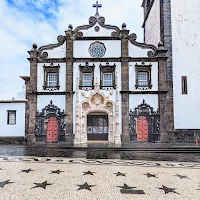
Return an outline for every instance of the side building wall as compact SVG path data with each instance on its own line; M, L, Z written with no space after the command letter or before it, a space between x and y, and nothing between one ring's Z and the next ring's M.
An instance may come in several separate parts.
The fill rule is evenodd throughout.
M1 126L0 135L0 142L7 143L20 143L24 142L25 128L25 101L23 102L15 102L9 101L11 102L0 102L0 128ZM10 125L12 124L8 124L8 112L9 110L16 111L16 124Z
M199 133L200 135L200 109L199 105L200 91L199 93L200 79L200 39L199 35L200 31L200 0L194 0L192 1L188 0L171 0L171 9L172 31L173 63L174 103L174 114L175 130L183 135L180 139L184 140L185 138L196 139L192 137ZM187 94L182 94L182 76L187 76Z

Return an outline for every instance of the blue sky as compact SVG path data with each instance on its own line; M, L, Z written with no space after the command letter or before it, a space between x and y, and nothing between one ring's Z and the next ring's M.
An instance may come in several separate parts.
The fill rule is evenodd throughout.
M26 52L31 49L33 43L37 43L38 47L52 43L57 43L57 35L64 35L64 31L67 30L69 24L72 24L74 28L79 25L88 24L88 20L90 16L94 16L95 12L95 8L92 7L92 4L96 3L96 0L0 0L0 39L1 43L0 48L0 99L11 99L17 95L15 94L21 91L24 84L24 81L19 78L20 75L29 76L29 63L27 59L30 55ZM105 17L106 23L116 25L120 27L124 21L127 25L127 29L129 29L131 33L136 33L138 37L138 41L143 42L143 29L141 28L143 20L143 10L141 7L142 0L99 0L102 6L99 11L100 15Z

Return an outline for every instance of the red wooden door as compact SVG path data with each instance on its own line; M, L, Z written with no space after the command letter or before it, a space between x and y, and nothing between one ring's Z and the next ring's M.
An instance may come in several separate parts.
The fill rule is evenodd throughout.
M140 116L137 122L137 140L140 141L148 141L148 122L145 116L141 116L141 118Z
M58 140L58 123L56 117L51 117L48 122L47 129L47 142L57 142Z

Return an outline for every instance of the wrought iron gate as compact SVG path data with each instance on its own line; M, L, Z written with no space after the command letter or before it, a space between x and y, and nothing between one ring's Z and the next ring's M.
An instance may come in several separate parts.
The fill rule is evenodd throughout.
M130 140L134 142L139 141L146 141L153 142L160 141L160 116L159 111L155 112L154 109L143 100L142 104L138 105L134 110L130 110L129 117L129 130ZM141 117L145 117L148 123L148 127L146 127L146 130L148 130L148 139L142 139L143 136L140 137L139 135L146 134L141 132L145 131L139 125Z

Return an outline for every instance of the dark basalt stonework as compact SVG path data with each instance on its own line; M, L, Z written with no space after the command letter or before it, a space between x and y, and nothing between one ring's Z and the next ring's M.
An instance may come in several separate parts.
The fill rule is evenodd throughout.
M25 144L25 138L23 137L0 137L0 144Z
M174 134L175 142L192 142L194 143L196 139L199 141L200 141L200 129L178 129L174 131Z

